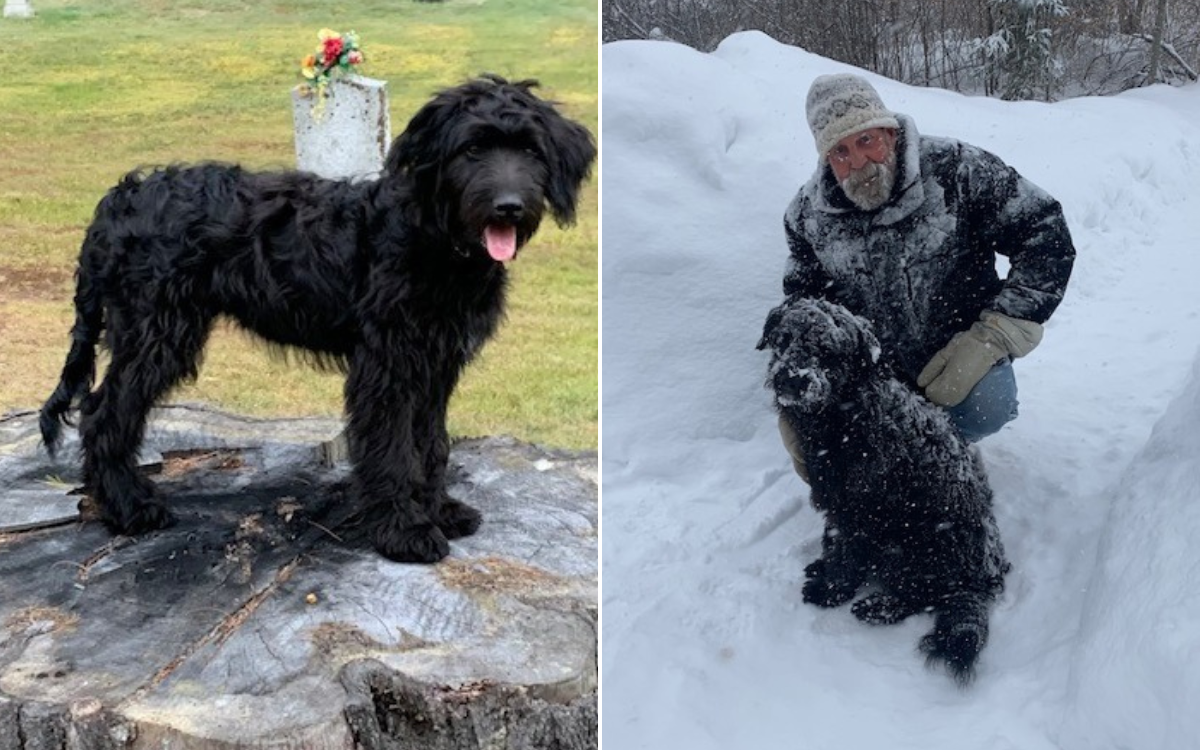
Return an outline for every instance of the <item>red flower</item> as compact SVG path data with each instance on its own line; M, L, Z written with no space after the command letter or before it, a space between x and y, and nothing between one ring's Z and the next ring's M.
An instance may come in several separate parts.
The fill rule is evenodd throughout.
M331 37L323 41L323 54L327 65L336 62L343 49L343 40L339 37Z
M346 62L351 65L361 64L363 61L363 57L360 51L356 50L353 50L348 53Z

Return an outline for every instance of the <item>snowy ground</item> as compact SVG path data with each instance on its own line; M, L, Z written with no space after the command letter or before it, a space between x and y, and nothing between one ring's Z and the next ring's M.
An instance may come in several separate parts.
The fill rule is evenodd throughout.
M813 76L853 69L751 33L732 36L712 55L668 43L622 42L603 47L603 740L605 748L756 749L1174 750L1200 746L1200 338L1200 87L1158 87L1103 99L1076 99L1049 105L971 98L871 77L889 108L912 115L922 132L963 139L996 153L1062 202L1079 253L1071 285L1038 350L1017 365L1022 417L981 445L996 495L997 515L1013 566L973 688L960 692L944 674L926 670L914 647L932 621L924 615L889 628L862 625L845 608L823 611L800 602L803 567L818 554L821 522L787 463L763 381L766 355L754 350L765 312L778 301L786 251L781 218L789 199L815 168L814 146L803 116L803 100Z

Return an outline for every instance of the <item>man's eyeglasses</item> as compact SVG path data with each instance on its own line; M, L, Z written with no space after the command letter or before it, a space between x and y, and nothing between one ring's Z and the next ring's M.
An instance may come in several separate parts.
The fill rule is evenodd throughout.
M872 162L880 162L886 157L888 141L883 132L876 129L858 134L847 146L845 139L828 152L829 160L842 166L849 165L856 153L861 154Z

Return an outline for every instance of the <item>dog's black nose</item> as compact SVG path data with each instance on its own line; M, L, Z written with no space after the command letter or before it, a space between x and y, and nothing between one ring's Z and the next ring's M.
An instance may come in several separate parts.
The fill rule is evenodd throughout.
M498 218L504 219L510 221L514 221L522 217L524 209L523 203L518 195L512 193L499 195L493 202L493 208Z

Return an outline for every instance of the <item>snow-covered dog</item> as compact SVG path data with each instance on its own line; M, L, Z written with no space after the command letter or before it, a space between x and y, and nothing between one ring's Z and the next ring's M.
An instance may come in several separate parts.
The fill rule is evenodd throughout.
M774 388L778 410L798 434L809 471L813 506L826 514L821 557L807 567L803 600L828 608L850 602L863 587L874 584L874 591L855 602L851 611L864 622L888 625L925 610L935 614L935 628L921 639L920 648L930 664L943 663L960 685L971 682L977 657L988 638L988 605L1000 594L1008 567L992 510L992 495L982 464L940 410L890 374L869 323L839 305L810 299L793 299L770 311L758 348L772 351L767 385Z

